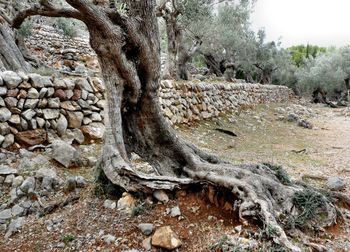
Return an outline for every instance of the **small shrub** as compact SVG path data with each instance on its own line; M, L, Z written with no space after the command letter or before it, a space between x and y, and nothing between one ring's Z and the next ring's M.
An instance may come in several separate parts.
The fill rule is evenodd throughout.
M273 172L274 170L275 175L280 182L285 185L291 185L292 183L287 172L284 170L282 166L270 164L271 163L264 163L264 165L271 169Z
M215 251L223 248L224 244L229 240L229 237L227 235L223 235L218 241L209 247L209 248L212 252L213 249Z
M25 20L20 27L20 29L18 31L20 35L24 37L28 37L32 35L33 27L33 19L31 18L29 18Z
M303 189L305 190L295 193L292 200L294 205L298 210L300 214L290 217L287 224L289 228L293 228L297 227L300 228L304 228L312 221L314 221L320 218L325 218L329 214L322 208L326 205L332 201L328 197L314 190L308 189Z
M77 37L78 34L77 29L75 23L75 22L70 19L62 18L58 18L55 23L58 28L62 30L64 35L70 38L72 38Z

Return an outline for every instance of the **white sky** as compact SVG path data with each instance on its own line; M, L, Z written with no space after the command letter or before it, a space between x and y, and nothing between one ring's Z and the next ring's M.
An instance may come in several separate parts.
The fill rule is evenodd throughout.
M255 11L252 16L252 26L255 31L264 26L265 28L268 40L276 40L281 37L283 47L299 44L305 44L309 43L324 46L342 46L350 44L350 0L257 0Z

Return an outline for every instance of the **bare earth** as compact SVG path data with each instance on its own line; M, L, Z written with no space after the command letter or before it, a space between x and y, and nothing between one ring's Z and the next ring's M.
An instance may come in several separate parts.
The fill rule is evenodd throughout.
M110 210L103 207L105 196L95 196L93 182L89 187L80 192L80 199L77 203L69 205L49 215L38 218L30 215L20 231L6 241L0 233L0 251L124 251L130 249L145 251L142 247L142 241L147 237L140 232L136 226L140 223L153 223L156 227L168 225L177 233L183 244L179 251L220 251L220 243L226 235L249 238L250 234L259 232L255 227L244 227L241 233L234 232L233 228L239 224L234 214L225 211L210 204L201 190L189 192L178 192L170 197L170 202L165 205L154 202L153 206L138 216L128 217L122 215L116 210ZM277 120L278 116L274 109L278 107L287 107L291 104L258 105L254 110L241 111L238 116L229 114L219 119L203 122L197 125L177 127L180 134L195 144L235 163L255 163L268 162L282 165L294 179L301 179L303 175L315 176L319 179L307 179L306 182L313 183L317 186L325 187L325 179L331 176L338 176L344 178L348 185L345 193L350 195L350 117L346 117L341 114L341 109L332 109L321 106L311 106L317 115L308 119L314 124L314 129L307 129L299 127L296 123ZM329 251L350 251L350 224L346 222L334 228L325 231L309 241L326 246ZM166 213L166 209L177 205L181 208L182 218L173 218ZM100 237L102 233L117 236L117 242L108 245L102 241ZM58 222L57 229L48 231L45 221L54 220ZM70 172L82 174L91 179L92 169L87 170L77 169ZM215 130L217 128L230 130L239 136L233 137ZM260 251L267 251L261 244ZM153 248L153 251L165 251ZM312 251L305 246L305 251Z

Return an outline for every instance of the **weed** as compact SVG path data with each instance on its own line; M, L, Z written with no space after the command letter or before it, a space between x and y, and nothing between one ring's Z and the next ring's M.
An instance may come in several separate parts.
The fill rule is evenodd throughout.
M71 242L75 240L76 237L72 234L62 234L60 240L66 244Z
M134 207L132 211L132 215L133 217L143 215L149 213L150 209L151 211L151 206L147 204L143 203L141 203Z
M229 240L229 237L227 235L223 235L218 241L209 247L210 250L214 250L215 251L219 249L222 249L223 245Z

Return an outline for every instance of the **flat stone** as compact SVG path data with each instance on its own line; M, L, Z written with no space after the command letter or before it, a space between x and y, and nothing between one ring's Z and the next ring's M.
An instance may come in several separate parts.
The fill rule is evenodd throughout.
M29 79L29 83L31 83L34 88L52 87L53 85L53 84L50 77L46 76L42 76L38 74L33 73L28 75Z
M169 213L171 217L176 217L181 216L181 212L179 206L176 206L170 209L170 213Z
M36 129L34 130L18 132L15 137L17 142L21 144L26 146L30 146L39 145L45 143L47 139L47 134L45 130L43 129Z
M35 187L35 182L36 182L34 177L27 177L23 182L21 186L20 185L20 190L25 193L29 193L34 191Z
M0 166L0 175L4 176L6 175L17 174L18 171L15 169L13 169L7 166Z
M11 209L6 209L1 211L0 212L0 220L7 220L12 218L12 216Z
M25 223L25 218L23 217L19 217L17 218L12 220L5 235L5 239L8 239L13 233L17 232L20 227Z
M16 114L13 114L9 120L10 123L15 125L19 125L20 123L20 116Z

